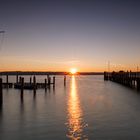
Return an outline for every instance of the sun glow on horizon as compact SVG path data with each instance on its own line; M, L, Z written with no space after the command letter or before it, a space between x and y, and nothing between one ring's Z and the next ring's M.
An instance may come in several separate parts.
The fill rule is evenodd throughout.
M77 73L77 69L75 68L71 68L70 71L71 74L76 74Z

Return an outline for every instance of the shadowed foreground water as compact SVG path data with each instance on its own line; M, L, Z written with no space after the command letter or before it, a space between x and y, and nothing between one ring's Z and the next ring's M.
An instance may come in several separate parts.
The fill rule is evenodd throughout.
M74 140L83 139L106 140L133 140L131 139L140 140L140 94L133 90L122 86L118 84L108 81L103 81L103 76L69 76L67 79L67 84L64 88L63 77L58 75L56 78L56 88L45 91L44 89L39 89L35 95L32 91L25 90L23 99L20 98L20 91L13 89L4 89L3 93L4 99L3 105L0 109L0 140L26 140L42 140L46 139L51 140L59 139L61 140L70 139ZM36 79L41 82L45 77L41 76ZM24 80L29 80L28 75ZM16 77L11 77L12 82Z

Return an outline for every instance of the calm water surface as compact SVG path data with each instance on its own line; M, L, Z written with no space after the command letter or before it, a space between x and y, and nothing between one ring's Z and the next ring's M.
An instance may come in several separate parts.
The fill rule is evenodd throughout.
M67 77L67 82L66 87L64 87L63 78L62 76L56 76L56 85L55 89L51 88L46 91L43 89L38 89L36 94L33 94L33 91L25 90L23 99L20 98L20 90L10 89L4 89L3 93L4 99L3 105L0 109L0 140L46 140L54 140L56 139L65 140L69 139L74 140L84 139L95 140L140 140L140 95L135 91L128 88L122 86L118 84L107 81L103 81L103 76L71 76ZM44 77L42 76L36 78L39 82L43 81ZM14 82L16 78L11 76L10 80ZM26 75L26 81L29 81L29 77Z

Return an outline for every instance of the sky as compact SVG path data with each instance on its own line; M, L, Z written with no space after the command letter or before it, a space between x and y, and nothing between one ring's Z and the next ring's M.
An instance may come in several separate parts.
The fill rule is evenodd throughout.
M5 30L4 39L2 33L0 36L0 71L68 71L74 67L79 71L84 72L101 72L108 69L108 61L110 64L110 70L136 70L140 65L140 24L140 1L136 0L23 0L0 0L0 30Z

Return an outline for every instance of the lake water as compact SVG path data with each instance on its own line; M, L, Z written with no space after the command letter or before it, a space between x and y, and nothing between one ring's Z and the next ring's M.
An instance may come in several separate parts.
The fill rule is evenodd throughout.
M31 90L24 90L24 97L21 101L20 94L20 90L12 89L3 89L3 105L0 111L0 140L57 140L55 139L64 140L70 139L73 140L83 139L96 140L140 140L140 94L133 90L112 82L103 80L103 76L71 76L67 77L67 82L64 88L63 76L56 76L56 85L55 89L51 88L50 90L38 89L35 95ZM36 79L41 82L45 77L41 76ZM10 78L11 82L17 78L11 76ZM29 81L29 77L26 75L26 81Z

